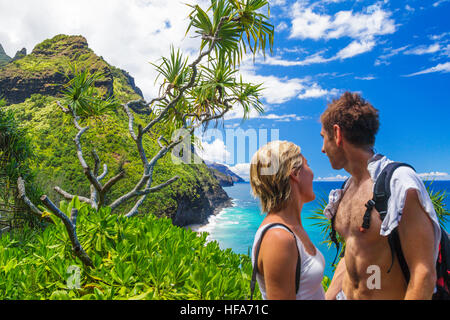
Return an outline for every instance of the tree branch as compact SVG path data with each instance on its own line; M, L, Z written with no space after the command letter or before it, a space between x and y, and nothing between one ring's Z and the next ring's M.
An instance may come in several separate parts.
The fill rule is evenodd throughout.
M136 203L134 206L125 216L129 218L137 214L138 213L138 209L142 204L146 198L150 193L156 192L169 185L179 179L179 176L175 176L169 180L164 183L152 188L147 188L143 191L139 191L135 193L135 196L142 196Z
M67 200L71 200L76 196L71 194L70 194L59 187L55 185L54 190L61 195ZM85 203L92 204L90 199L81 196L77 196L80 201Z
M230 19L227 15L226 17L222 17L217 27L215 34L211 37L211 41L209 49L204 52L200 53L196 60L188 66L192 69L191 77L188 83L180 88L178 94L164 109L159 115L159 116L154 119L143 129L143 133L147 132L157 123L162 120L169 110L175 106L184 94L185 91L193 86L198 72L197 66L205 56L209 55L212 51L216 42L218 39L218 35L224 22ZM163 100L167 94L167 91L164 96L159 98L159 99Z
M30 209L32 213L41 219L43 219L47 222L52 223L54 222L48 217L42 217L43 213L43 212L36 207L26 195L25 184L25 183L22 177L19 177L17 182L18 190L18 198L22 200Z
M81 245L78 239L76 232L76 221L78 210L74 208L72 210L70 219L54 205L50 199L45 195L41 196L41 200L46 207L56 216L61 219L67 230L70 240L72 244L72 248L76 256L82 261L85 266L90 267L94 266L92 261L88 254L84 250Z

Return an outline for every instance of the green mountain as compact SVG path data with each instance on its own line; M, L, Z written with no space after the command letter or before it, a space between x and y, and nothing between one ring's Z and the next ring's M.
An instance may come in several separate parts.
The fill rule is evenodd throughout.
M4 50L4 49L0 43L0 68L4 65L8 63L11 59L12 58L8 56Z
M61 198L52 188L58 186L70 193L89 197L89 186L76 156L76 150L73 140L77 132L68 116L64 115L56 104L61 87L67 80L65 74L70 75L69 63L75 63L81 69L87 68L93 72L100 71L105 75L96 85L101 93L114 95L123 103L143 97L142 92L135 86L133 78L126 72L109 64L90 49L85 38L81 36L58 35L37 45L30 54L21 56L0 68L0 93L7 101L6 109L13 110L17 119L28 131L33 141L33 146L36 156L32 167L38 172L36 180L40 187L57 203ZM151 194L140 208L139 213L151 212L158 216L170 217L175 225L184 225L204 222L218 207L229 205L230 199L205 164L179 165L172 163L170 153L158 162L153 175L153 186L164 182L176 175L180 176L179 180L159 192ZM107 200L111 201L131 190L142 175L142 165L134 142L128 133L128 117L120 106L110 114L90 122L90 128L83 136L82 141L84 153L89 165L93 167L93 160L89 159L90 151L95 148L102 162L108 164L108 174L105 181L116 175L121 165L125 169L126 177L117 184L110 193ZM156 139L169 129L160 126L144 138L144 146L150 158L160 150ZM148 119L148 110L136 110L135 123L145 124ZM118 208L118 212L126 212L136 203L132 201Z
M212 172L222 186L231 186L235 184L233 183L240 183L245 182L245 180L233 172L228 168L228 166L221 164L215 162L205 161L205 163Z

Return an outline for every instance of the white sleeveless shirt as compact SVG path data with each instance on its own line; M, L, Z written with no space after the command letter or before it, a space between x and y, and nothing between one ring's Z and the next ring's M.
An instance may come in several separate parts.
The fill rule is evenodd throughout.
M299 238L295 234L295 237L301 260L301 271L299 289L296 295L296 300L325 300L325 294L322 286L322 282L325 265L325 260L321 252L316 247L316 255L312 256L308 254ZM252 251L252 264L254 267L255 263L256 246L260 240L261 234L268 226L268 224L259 228L255 235ZM257 271L256 277L263 300L267 299L264 277ZM275 226L271 228L280 228L285 230L292 234L288 229L282 226Z

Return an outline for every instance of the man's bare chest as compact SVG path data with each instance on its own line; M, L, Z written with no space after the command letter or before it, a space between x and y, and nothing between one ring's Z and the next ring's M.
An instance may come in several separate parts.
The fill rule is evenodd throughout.
M375 208L372 211L370 217L370 228L367 230L361 231L361 227L363 223L365 213L367 208L365 206L368 201L373 198L373 182L369 181L368 182L358 187L354 187L350 186L345 192L337 210L335 222L335 228L340 235L345 239L355 235L357 236L362 234L375 236L379 234L381 224L381 220L379 219L379 215Z

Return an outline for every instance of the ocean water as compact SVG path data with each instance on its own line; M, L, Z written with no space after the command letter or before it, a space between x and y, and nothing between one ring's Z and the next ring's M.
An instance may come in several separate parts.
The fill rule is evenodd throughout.
M228 208L223 209L220 213L209 218L208 224L201 226L190 226L192 230L200 232L209 232L208 239L210 241L216 240L222 249L231 248L235 253L246 254L251 254L251 248L253 244L254 236L265 216L261 213L259 201L251 196L250 183L238 183L231 187L225 187L224 189L233 200L233 206ZM329 248L323 243L324 237L318 228L313 226L314 221L308 218L315 209L319 208L319 204L318 200L322 198L327 199L330 191L341 187L342 182L313 182L313 188L316 195L316 200L310 203L305 204L302 211L302 222L311 240L322 253L326 262L325 275L332 277L333 273L331 265L336 255L336 249L334 245ZM445 190L449 195L446 201L447 208L450 209L450 181L434 181L432 184L432 189L436 190ZM450 231L450 222L446 226L447 231ZM424 184L428 185L429 181Z

